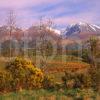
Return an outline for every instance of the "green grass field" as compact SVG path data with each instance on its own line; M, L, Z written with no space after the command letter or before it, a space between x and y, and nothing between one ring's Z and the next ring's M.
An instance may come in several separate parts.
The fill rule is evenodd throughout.
M95 92L90 95L89 93L88 95L89 91L85 92L87 93L87 99L82 99L85 98L84 95L85 94L81 91L77 89L75 90L58 90L60 91L48 90L41 89L39 90L26 90L28 91L24 90L21 92L10 93L2 95L0 95L0 100L100 100L98 98L100 97L98 96L97 96ZM79 93L79 96L77 96L77 93Z

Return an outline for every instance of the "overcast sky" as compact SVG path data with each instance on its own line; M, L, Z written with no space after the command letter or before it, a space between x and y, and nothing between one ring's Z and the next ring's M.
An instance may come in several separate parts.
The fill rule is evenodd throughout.
M69 24L76 23L82 21L80 22L85 22L95 24L99 24L100 26L100 0L0 0L0 25L4 24L5 22L6 17L7 19L7 14L9 10L13 9L15 12L17 16L17 24L21 26L22 27L28 27L32 25L37 23L40 17L43 17L52 18L54 22L55 23L59 26L57 27L63 27L68 25Z

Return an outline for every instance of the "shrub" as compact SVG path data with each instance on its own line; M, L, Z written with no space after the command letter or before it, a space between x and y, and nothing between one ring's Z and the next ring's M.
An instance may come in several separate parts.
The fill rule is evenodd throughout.
M86 87L91 87L91 83L92 85L91 81L92 83L91 78L89 74L86 74L74 72L69 71L71 72L65 72L65 76L63 77L62 78L63 83L64 81L65 87L70 88L82 88L83 87L88 88Z
M43 83L43 87L46 89L53 89L55 86L55 84L53 76L45 75L44 78Z
M66 82L67 89L68 88L73 88L75 84L75 80L73 79L69 80Z
M30 60L21 58L16 58L15 60L11 62L6 66L6 70L10 72L12 74L13 80L13 84L16 90L22 90L22 88L26 88L28 89L32 88L30 89L35 88L37 88L41 86L43 78L43 73L40 69L35 67Z
M32 70L31 68L31 72L28 76L26 80L27 82L26 81L27 87L30 87L31 89L36 88L41 88L42 86L42 82L44 77L42 71L41 70L37 68L33 68Z
M65 72L65 76L63 77L62 78L63 83L64 81L65 87L69 88L73 88L75 84L74 77L74 73L72 73L69 71L70 72Z
M5 92L10 91L12 87L11 82L12 82L12 78L11 74L5 71L0 71L0 92Z
M91 66L90 70L89 68L89 73L91 77L92 81L92 87L98 91L100 92L100 67L98 65L97 67Z

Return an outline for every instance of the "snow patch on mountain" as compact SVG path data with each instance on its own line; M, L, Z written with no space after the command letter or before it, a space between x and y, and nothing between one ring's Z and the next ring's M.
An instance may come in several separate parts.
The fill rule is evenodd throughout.
M100 27L96 25L92 25L95 27L99 29L100 29Z
M50 27L47 27L48 30L49 28L49 30L54 32L60 35L61 33L61 31Z
M95 31L96 31L95 27L92 26L94 25L88 25Z

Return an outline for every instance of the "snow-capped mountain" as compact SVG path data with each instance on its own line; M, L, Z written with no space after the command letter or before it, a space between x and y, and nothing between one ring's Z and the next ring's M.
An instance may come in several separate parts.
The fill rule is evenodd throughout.
M77 38L76 37L80 39L86 39L92 36L98 36L99 35L100 37L100 27L96 25L86 23L78 22L80 23L73 24L67 27L65 32L64 35L65 37L70 38L75 38L73 37Z

